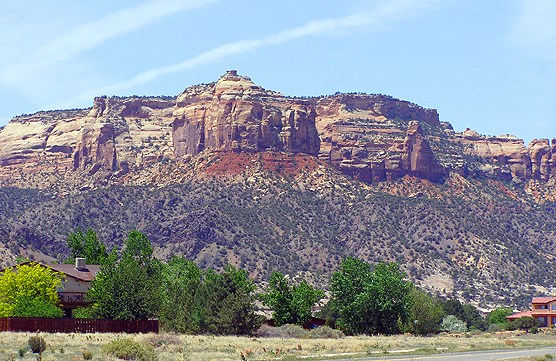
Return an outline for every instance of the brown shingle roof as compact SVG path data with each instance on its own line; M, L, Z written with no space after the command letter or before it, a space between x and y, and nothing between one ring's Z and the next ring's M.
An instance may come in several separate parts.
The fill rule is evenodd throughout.
M65 274L65 275L73 277L83 281L87 281L89 282L93 280L100 269L100 265L86 265L86 270L82 271L75 268L75 265L71 264L51 264L47 265L44 265L54 270Z
M34 261L28 261L18 264L20 265L36 263L46 267L50 268L55 271L60 272L68 276L70 276L83 281L92 281L100 270L100 265L92 265L86 264L86 271L81 271L77 270L73 264L45 264L40 262ZM16 266L11 266L0 269L0 273L9 268L15 267Z

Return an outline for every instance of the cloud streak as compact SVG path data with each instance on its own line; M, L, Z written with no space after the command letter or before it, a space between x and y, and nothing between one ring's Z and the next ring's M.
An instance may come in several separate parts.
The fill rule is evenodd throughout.
M386 26L386 23L400 20L409 16L413 16L437 3L437 0L396 0L383 2L372 10L342 17L311 21L301 26L292 28L268 35L258 39L247 39L225 44L204 52L182 62L167 66L154 68L139 74L131 79L104 87L91 90L80 96L78 100L82 101L100 94L115 93L126 89L130 89L157 79L163 76L187 71L209 63L213 63L228 57L252 52L264 47L282 44L307 37L334 33L360 27L375 27Z
M21 84L21 79L32 79L53 64L66 60L84 51L94 49L109 40L148 25L156 21L182 11L193 10L220 0L150 0L139 5L127 8L108 14L103 17L72 28L56 37L51 41L38 48L35 52L19 63L3 72L2 77L6 82L14 84Z
M152 0L137 6L121 10L107 15L101 19L95 20L79 26L63 34L53 41L49 43L43 48L39 50L39 54L43 55L51 61L63 60L80 52L91 49L110 39L132 31L147 25L162 18L172 15L178 12L195 9L219 0Z

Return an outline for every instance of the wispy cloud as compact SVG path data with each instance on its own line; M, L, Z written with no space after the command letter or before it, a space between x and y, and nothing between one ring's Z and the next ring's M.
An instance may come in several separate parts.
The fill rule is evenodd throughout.
M152 0L137 6L121 10L107 15L100 19L95 20L79 26L63 34L39 50L39 54L43 56L50 61L63 60L76 54L82 51L91 49L114 37L124 34L147 25L153 22L181 11L189 10L203 6L219 0Z
M199 54L182 62L167 66L154 68L139 74L131 79L88 91L71 102L81 102L101 94L114 94L127 89L131 89L159 78L166 75L183 72L210 63L216 62L230 56L243 54L255 51L263 47L281 44L307 37L333 33L361 27L373 27L378 28L407 17L414 16L436 4L439 0L392 0L384 1L371 10L342 17L311 21L301 26L288 29L256 39L249 39L228 43Z
M148 25L156 21L179 12L198 8L220 0L149 0L139 5L127 8L108 14L101 18L87 22L58 35L52 40L47 42L25 58L20 58L16 64L1 71L0 78L10 84L25 86L26 81L22 83L22 79L32 80L52 64L66 60L82 52L95 48L109 40Z

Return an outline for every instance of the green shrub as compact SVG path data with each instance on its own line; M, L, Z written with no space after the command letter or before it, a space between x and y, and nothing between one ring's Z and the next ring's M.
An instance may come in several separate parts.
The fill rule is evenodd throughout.
M527 317L521 317L509 323L508 328L508 330L530 330L534 327L538 327L539 323L537 319L533 317L529 316L525 316Z
M14 306L13 313L13 317L29 317L52 318L59 318L63 317L63 313L62 309L55 305L51 303L38 299L27 297L25 297L18 300Z
M310 330L308 333L308 338L317 339L337 339L345 337L344 333L342 331L334 329L328 326L323 326Z
M503 331L506 329L504 324L498 324L494 323L496 324L491 324L488 328L488 332L492 332L491 333Z
M333 329L327 326L323 326L310 330L304 330L301 326L288 324L278 327L274 327L266 325L263 325L253 334L258 337L279 338L306 338L317 339L321 338L336 339L346 337L342 331Z
M83 350L85 351L82 351L83 360L91 360L93 359L93 355L91 351L87 350Z
M457 316L451 315L445 316L441 324L441 330L447 331L450 332L463 332L467 331L467 327L466 323L456 317Z
M506 317L509 316L514 313L514 312L513 308L509 307L498 307L489 314L488 318L488 322L491 324L501 324L506 323Z
M149 344L145 343L140 343L130 338L120 338L111 341L103 346L103 353L125 360L148 361L157 361L158 359L153 347Z
M77 307L79 308L75 308L72 312L72 317L75 318L85 319L96 318L94 313L94 309L91 307Z
M46 350L46 343L42 336L36 335L35 336L31 336L28 341L28 343L32 352L40 354Z
M255 333L255 336L261 337L278 338L305 338L308 332L300 326L296 325L286 324L279 327L274 327L266 325L262 325Z

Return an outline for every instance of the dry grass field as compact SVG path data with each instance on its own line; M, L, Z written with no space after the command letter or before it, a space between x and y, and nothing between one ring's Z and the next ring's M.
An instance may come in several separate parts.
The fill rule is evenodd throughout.
M144 345L152 346L159 360L197 360L201 361L216 360L220 361L231 360L287 360L328 359L347 357L395 354L410 354L421 355L435 353L495 349L530 348L556 345L556 335L533 335L518 333L511 333L468 335L440 335L432 337L417 337L405 335L386 337L347 337L339 339L295 339L234 337L177 335L167 333L139 335L95 334L41 334L47 346L43 354L43 360L84 360L84 351L88 351L94 360L119 360L103 352L103 346L113 340L124 337L130 337ZM9 360L36 360L38 356L29 350L28 339L34 333L12 333L2 332L0 336L0 361Z

